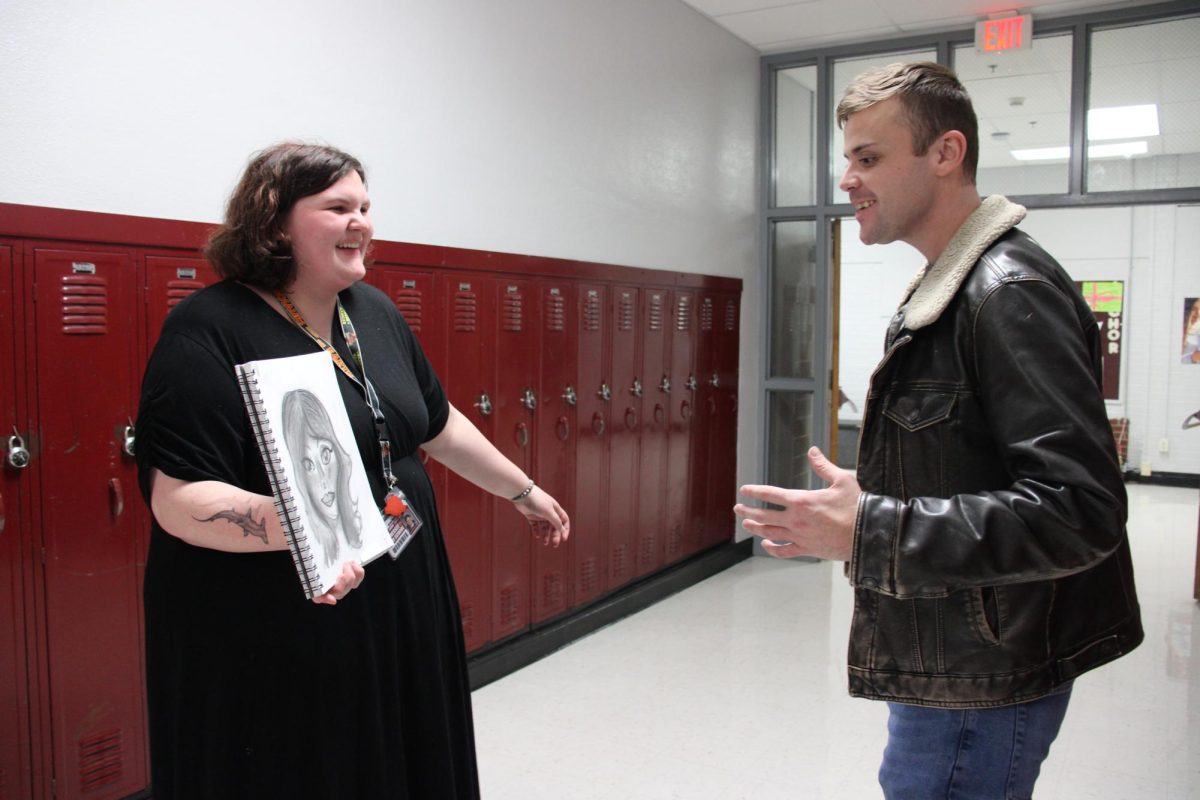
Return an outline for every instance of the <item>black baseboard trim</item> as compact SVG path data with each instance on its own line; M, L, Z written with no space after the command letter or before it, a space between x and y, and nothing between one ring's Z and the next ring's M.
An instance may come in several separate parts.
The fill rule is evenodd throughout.
M625 617L629 616L730 567L751 556L752 540L748 539L739 542L727 542L709 549L636 582L587 606L550 621L536 629L512 638L468 658L471 690L478 689L542 658L581 638Z
M1126 483L1139 483L1186 488L1200 488L1200 474L1168 472L1153 472L1146 477L1135 471L1125 471L1124 476Z

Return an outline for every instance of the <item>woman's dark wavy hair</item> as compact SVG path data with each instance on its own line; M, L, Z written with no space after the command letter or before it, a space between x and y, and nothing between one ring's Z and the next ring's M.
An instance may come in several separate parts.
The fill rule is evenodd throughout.
M282 142L255 154L246 168L227 205L223 224L214 231L205 248L204 255L222 277L234 279L270 291L287 287L294 278L296 269L291 250L291 242L282 229L297 200L323 191L355 170L366 185L365 169L356 158L331 146L293 142Z

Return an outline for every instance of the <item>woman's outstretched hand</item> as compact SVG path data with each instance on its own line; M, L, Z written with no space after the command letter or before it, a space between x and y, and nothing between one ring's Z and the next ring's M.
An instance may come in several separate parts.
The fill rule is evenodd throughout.
M556 500L539 487L535 485L530 494L514 503L516 507L528 521L535 537L541 538L542 544L557 547L569 538L570 530L569 516Z

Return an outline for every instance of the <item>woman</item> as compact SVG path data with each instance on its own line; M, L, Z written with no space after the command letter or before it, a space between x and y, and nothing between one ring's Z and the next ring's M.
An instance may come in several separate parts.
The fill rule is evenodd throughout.
M557 545L569 535L569 520L559 505L502 455L451 405L406 323L383 294L361 282L372 231L364 170L356 159L330 147L285 143L258 154L249 164L205 253L225 280L186 299L169 316L145 374L138 426L139 481L154 515L145 587L152 786L155 798L454 798L478 796L469 688L458 606L430 483L417 455L418 447L485 490L513 501L544 543ZM378 508L386 502L389 473L424 525L396 560L380 557L365 567L347 561L332 589L308 602L301 591L233 373L236 363L310 353L327 343L339 356L338 382ZM390 467L385 465L377 429L390 441ZM360 500L361 513L377 513Z
M350 482L352 461L338 439L325 407L316 395L304 389L296 389L284 394L282 409L283 437L292 461L294 474L299 476L299 490L313 526L311 533L327 566L334 564L340 550L340 540L344 537L352 548L360 548L362 543L362 518L358 508L358 498L352 496Z

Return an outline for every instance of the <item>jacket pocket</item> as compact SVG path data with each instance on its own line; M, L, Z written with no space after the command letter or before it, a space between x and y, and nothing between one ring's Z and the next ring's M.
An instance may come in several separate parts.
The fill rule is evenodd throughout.
M910 390L891 394L882 412L885 416L909 432L915 432L947 420L951 417L957 396L955 392L927 391L914 391Z
M983 587L967 591L969 614L973 627L983 641L988 644L997 645L1003 641L1008 611L1007 595L1002 587Z
M907 387L889 394L880 413L889 421L888 446L886 450L885 485L877 489L906 501L915 496L947 497L949 492L949 479L954 475L956 458L948 449L957 439L951 432L955 423L957 395L954 391L921 390Z

